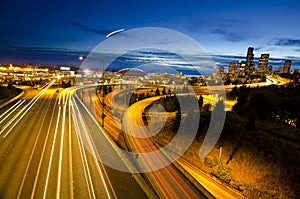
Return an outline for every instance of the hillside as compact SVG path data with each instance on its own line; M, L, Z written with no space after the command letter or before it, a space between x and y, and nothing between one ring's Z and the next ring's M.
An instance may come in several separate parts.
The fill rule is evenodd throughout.
M300 194L300 181L299 183L300 175L299 169L300 163L300 130L281 123L269 121L262 122L256 121L256 127L252 130L246 130L248 122L246 117L236 113L228 112L226 118L224 129L218 142L212 151L206 157L199 160L199 150L209 123L210 113L201 114L200 125L200 131L197 138L189 149L182 157L200 168L204 171L213 175L229 185L240 191L246 196L250 198L299 198ZM169 118L168 124L160 133L152 138L160 145L166 145L173 137L174 119Z

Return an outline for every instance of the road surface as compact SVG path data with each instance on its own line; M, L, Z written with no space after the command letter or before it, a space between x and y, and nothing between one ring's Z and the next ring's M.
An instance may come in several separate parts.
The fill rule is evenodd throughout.
M161 198L206 198L208 197L213 198L210 194L206 193L204 194L199 190L183 175L178 171L176 167L171 164L166 156L162 152L158 151L156 146L148 136L147 138L147 133L143 127L144 123L142 118L142 114L146 106L150 104L154 101L159 99L159 97L155 97L139 101L130 106L123 116L123 121L122 126L126 134L126 138L130 148L132 152L139 154L151 153L155 151L159 152L152 156L137 156L137 162L140 166L140 167L149 169L154 171L148 172L145 174L148 180ZM169 165L158 170L155 169L158 164L165 164ZM143 136L143 138L137 137L138 136Z
M14 103L4 107L0 111L0 198L115 198L144 198L148 197L130 174L121 172L105 167L98 159L94 158L95 152L88 148L84 144L85 140L89 139L85 133L90 131L90 127L86 125L88 118L81 118L82 114L78 110L77 103L74 99L75 89L64 89L57 92L55 88L49 86L40 91L33 89L26 89L24 95Z

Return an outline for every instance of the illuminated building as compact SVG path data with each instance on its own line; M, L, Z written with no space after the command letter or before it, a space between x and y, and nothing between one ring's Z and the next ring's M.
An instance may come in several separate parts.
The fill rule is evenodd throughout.
M269 59L269 54L261 54L261 56L258 62L258 70L259 72L263 72L263 73L267 72L268 63Z
M290 60L286 60L283 67L283 73L289 73L290 71L290 69L292 61Z
M222 65L219 69L219 72L220 74L224 74L224 67Z
M283 66L279 66L278 68L278 72L281 73L283 73Z
M254 59L254 52L253 54L254 49L253 47L249 47L247 53L246 62L246 66L245 68L248 73L249 71L249 73L254 71L255 70Z
M228 69L228 73L233 74L235 73L236 69L236 62L230 62L229 65Z

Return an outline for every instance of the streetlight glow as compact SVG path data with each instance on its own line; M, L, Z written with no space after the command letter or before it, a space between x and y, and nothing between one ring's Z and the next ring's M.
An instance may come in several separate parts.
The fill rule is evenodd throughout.
M80 60L84 60L86 58L83 56L79 56L78 60L79 59Z

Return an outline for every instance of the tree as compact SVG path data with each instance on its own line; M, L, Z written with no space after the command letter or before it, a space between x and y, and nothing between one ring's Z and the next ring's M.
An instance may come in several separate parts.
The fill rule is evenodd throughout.
M201 94L198 100L198 103L200 109L203 105L203 101L204 103L203 96Z
M156 97L157 96L160 96L160 92L158 86L155 92Z
M251 109L255 109L255 112L258 119L267 119L267 118L271 113L276 111L277 109L277 101L274 100L275 96L268 92L259 91L254 93L250 96L249 105L249 111L248 111L249 113Z
M162 91L162 95L166 95L166 91L165 86Z
M137 94L135 93L133 93L130 98L129 102L129 106L136 102L137 100Z
M71 84L71 80L70 80L64 85L67 87L71 87L72 85Z
M112 86L109 86L109 91L107 92L111 93L113 90Z
M211 104L207 103L209 104L205 104L203 107L203 111L205 112L209 112L211 107Z
M171 89L169 87L168 91L168 95L171 95L172 93Z

